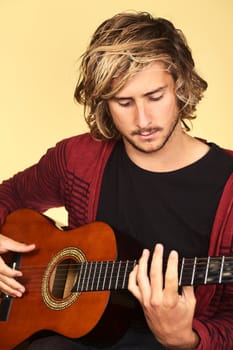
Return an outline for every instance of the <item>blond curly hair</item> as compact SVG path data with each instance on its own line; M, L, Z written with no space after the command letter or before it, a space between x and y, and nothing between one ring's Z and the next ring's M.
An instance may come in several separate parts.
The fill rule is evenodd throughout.
M156 18L146 12L127 12L125 13L120 13L105 21L100 25L94 33L88 48L81 58L80 71L80 75L76 87L74 96L77 102L84 105L84 111L85 119L90 129L90 132L93 137L100 140L111 139L118 139L121 137L112 120L108 107L108 100L116 94L133 75L140 71L146 66L155 61L164 63L165 69L173 76L180 118L186 130L190 129L185 119L190 121L195 118L196 107L207 87L206 81L199 76L195 70L195 66L191 51L181 30L175 28L171 22L163 18ZM120 77L119 83L113 91L112 87L113 79Z

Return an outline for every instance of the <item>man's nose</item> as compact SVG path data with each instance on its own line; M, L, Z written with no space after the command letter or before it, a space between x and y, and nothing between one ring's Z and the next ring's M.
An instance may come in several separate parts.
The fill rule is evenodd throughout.
M144 103L139 103L141 104L136 105L136 109L135 114L136 112L135 120L136 118L136 123L137 127L142 128L148 127L151 123L151 116L149 112Z

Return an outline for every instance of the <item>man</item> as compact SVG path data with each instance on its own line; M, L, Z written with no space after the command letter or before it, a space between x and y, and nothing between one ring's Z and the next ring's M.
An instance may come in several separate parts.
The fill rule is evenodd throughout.
M208 85L196 72L191 52L181 31L176 29L171 22L161 18L153 18L149 13L121 13L103 22L95 32L88 48L82 57L79 80L75 92L75 99L84 105L85 117L91 133L61 141L44 155L38 163L2 183L0 190L0 211L2 224L7 215L18 208L27 207L42 212L52 207L63 206L67 209L70 229L96 220L105 221L115 230L138 240L145 249L137 265L130 274L128 288L140 303L148 326L146 326L138 313L138 318L120 340L108 349L214 349L228 350L233 348L233 287L229 284L194 287L190 285L179 288L178 257L204 257L210 255L229 255L232 251L232 214L233 153L222 149L218 146L190 136L188 124L195 116L196 107ZM22 273L7 267L2 258L0 268L0 288L3 293L21 298L26 288L14 279ZM28 349L96 349L75 341L56 335L34 341ZM25 245L14 241L2 235L0 242L1 253L8 251L28 252L34 249L34 245ZM163 256L168 256L167 268L163 268ZM149 270L149 251L154 253Z

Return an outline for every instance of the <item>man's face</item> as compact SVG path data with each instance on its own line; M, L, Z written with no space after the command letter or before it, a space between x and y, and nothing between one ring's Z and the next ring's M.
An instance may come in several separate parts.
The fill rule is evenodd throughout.
M135 74L123 87L119 92L108 101L109 108L114 124L122 136L126 149L128 153L133 152L154 153L165 147L170 139L173 138L175 131L181 130L181 126L178 115L177 100L175 92L175 86L173 78L164 68L163 64L158 62L154 62L143 70ZM118 82L117 80L113 82L112 88L116 87Z

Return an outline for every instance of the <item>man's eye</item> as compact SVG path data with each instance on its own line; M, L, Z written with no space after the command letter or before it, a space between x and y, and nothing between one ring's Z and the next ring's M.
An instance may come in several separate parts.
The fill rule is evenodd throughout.
M118 100L118 104L123 107L128 107L130 105L131 101L127 100Z
M158 101L163 98L163 93L162 95L156 96L150 96L150 100L153 101Z

